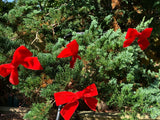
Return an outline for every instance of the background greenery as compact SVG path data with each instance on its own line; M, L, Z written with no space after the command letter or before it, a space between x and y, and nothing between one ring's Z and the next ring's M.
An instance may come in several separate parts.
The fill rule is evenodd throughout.
M120 111L122 115L129 114L135 120L137 112L143 115L147 114L153 119L160 115L160 106L159 73L160 75L159 66L159 48L160 44L159 40L160 12L159 8L160 4L159 0L150 1L132 0L58 0L18 0L11 3L0 1L0 9L1 13L0 20L0 64L8 63L12 60L12 56L16 48L23 44L36 56L37 56L44 69L43 71L34 71L26 69L22 66L19 67L19 77L20 83L16 86L12 86L8 81L8 77L4 78L0 77L1 85L1 89L5 90L12 87L11 91L16 90L24 94L26 98L24 102L31 108L24 118L32 120L42 120L54 118L53 113L57 108L55 106L53 94L56 92L67 90L75 92L75 91L83 89L92 83L96 84L99 94L97 98L100 104L102 100L107 106L107 108L99 111L111 110ZM126 48L122 48L127 29L130 28L136 28L139 32L148 27L153 27L153 31L149 41L151 44L145 51L141 51L136 41L130 46ZM79 45L79 54L82 58L82 60L77 60L74 70L69 68L69 64L70 58L58 59L57 56L64 47L73 39L76 39ZM29 98L30 104L26 102ZM85 110L80 108L77 110ZM2 96L5 93L1 92Z

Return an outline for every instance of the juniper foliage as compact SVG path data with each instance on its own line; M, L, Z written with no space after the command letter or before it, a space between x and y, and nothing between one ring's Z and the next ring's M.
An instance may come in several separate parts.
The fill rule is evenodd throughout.
M42 120L49 119L52 112L52 107L56 110L53 93L65 90L75 92L83 89L92 83L96 84L99 94L96 99L103 100L109 107L111 109L113 108L122 112L122 115L128 114L135 120L138 112L142 115L149 114L152 119L156 118L160 113L158 112L160 108L159 103L159 77L160 73L158 65L146 53L146 51L142 51L137 44L137 40L130 46L126 48L122 48L127 29L120 29L114 31L112 24L114 14L112 12L110 7L106 8L107 2L102 0L97 1L95 0L80 0L68 0L51 1L43 0L18 0L14 8L2 16L7 21L8 25L1 24L0 29L1 33L0 34L0 63L2 64L11 62L14 50L21 45L25 45L33 54L33 56L37 56L44 70L39 71L35 71L27 69L22 66L19 66L19 85L12 87L18 90L26 96L29 97L33 104L32 104L29 112L24 117L24 119ZM79 54L82 58L82 60L77 59L74 69L69 69L69 62L72 58L65 58L59 59L57 56L71 40L76 39L79 45ZM154 21L152 18L146 21L143 19L139 25L134 27L139 31L141 31L149 26ZM0 77L1 81L8 81L8 77L4 78ZM32 43L36 45L39 44L44 47L33 47ZM39 43L34 42L36 35L38 35L37 39ZM127 106L130 110L126 110ZM122 1L127 3L127 0Z

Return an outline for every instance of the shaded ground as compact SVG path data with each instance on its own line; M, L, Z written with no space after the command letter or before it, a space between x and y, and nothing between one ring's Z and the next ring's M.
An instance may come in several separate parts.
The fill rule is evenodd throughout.
M125 118L127 119L131 118L127 115L123 117L120 117L120 113L118 112L102 112L86 111L80 111L78 112L73 114L72 118L70 119L73 120L120 120ZM0 106L0 120L23 120L23 116L28 112L29 108L21 107L4 107ZM56 119L57 111L55 108L52 108L49 113L50 113L49 118L48 120L54 120ZM148 115L142 116L141 117L138 113L137 115L138 119L144 120L148 119L147 120L151 119ZM64 120L61 116L59 120ZM155 119L159 120L160 118L160 116Z
M16 107L17 108L13 107L8 107L0 106L0 120L23 120L23 117L25 113L29 110L29 108L19 107L20 108Z
M20 114L12 113L5 113L1 114L0 112L0 120L23 120L23 118Z

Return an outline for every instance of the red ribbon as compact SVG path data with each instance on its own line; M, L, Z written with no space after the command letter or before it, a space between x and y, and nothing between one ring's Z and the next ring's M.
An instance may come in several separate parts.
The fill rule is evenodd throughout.
M66 104L62 109L60 112L63 117L65 120L69 120L78 106L79 104L78 98L79 99L83 99L85 102L89 107L91 109L94 111L96 111L96 108L98 100L92 97L98 95L97 89L95 84L91 84L91 85L84 89L84 90L76 92L77 93L74 93L66 91L55 93L54 92L54 96L56 103L57 106L61 105Z
M24 66L26 68L34 70L41 70L43 69L37 57L30 57L33 55L26 47L22 46L21 46L15 50L12 61L10 62L12 63L4 64L0 65L0 75L3 77L5 77L9 75L10 73L10 77L9 79L10 83L14 85L18 85L19 84L18 75L18 71L17 69L20 64Z
M72 56L72 60L70 62L70 68L73 68L77 58L80 59L82 58L78 55L78 50L79 46L76 40L74 40L72 41L68 44L67 43L67 48L63 49L59 55L58 54L57 58L63 58Z
M126 35L125 39L128 39L124 41L123 47L128 47L132 42L133 44L133 42L137 36L138 38L138 45L140 46L141 50L145 50L150 44L147 38L150 37L152 30L152 28L147 28L141 32L139 32L135 29L131 28L129 28Z

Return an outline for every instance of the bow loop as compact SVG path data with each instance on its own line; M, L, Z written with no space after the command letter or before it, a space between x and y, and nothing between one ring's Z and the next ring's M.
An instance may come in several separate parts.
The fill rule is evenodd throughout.
M21 47L17 48L13 55L13 59L11 63L15 66L18 67L18 65L23 63L25 58L30 57L33 55L25 46L19 46Z
M67 103L74 102L76 100L77 100L75 95L76 94L71 92L65 91L61 91L63 92L54 93L54 96L56 103L57 106L62 105Z
M78 54L78 50L79 46L76 40L74 40L68 44L67 45L67 49L68 47L71 51L73 56L77 55Z
M36 70L42 70L43 69L37 57L28 57L26 58L25 58L22 64L24 67L29 69Z
M84 97L91 97L99 95L98 94L98 92L95 84L92 84L83 90L84 92Z

